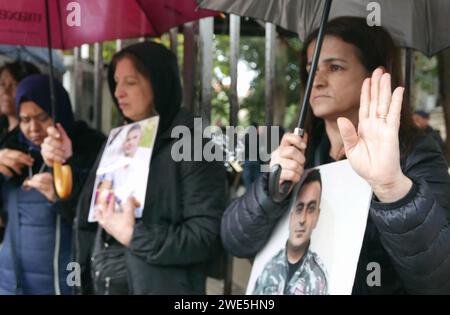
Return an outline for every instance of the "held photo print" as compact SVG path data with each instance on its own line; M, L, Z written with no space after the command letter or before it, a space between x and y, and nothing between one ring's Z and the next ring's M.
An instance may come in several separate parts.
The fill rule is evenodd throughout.
M97 206L105 202L112 191L116 199L115 211L120 211L122 203L127 201L129 197L134 196L140 204L140 207L135 209L135 217L138 218L142 217L142 213L145 203L146 190L151 158L158 127L159 117L157 116L142 121L130 124L111 130L109 137L98 168L96 174L95 188L92 195L89 214L88 222L95 222L95 210Z
M306 295L351 294L366 225L372 194L370 186L352 170L348 161L341 161L307 170L299 183L293 188L292 199L286 214L280 219L266 245L257 255L253 265L247 289L247 294L256 295Z

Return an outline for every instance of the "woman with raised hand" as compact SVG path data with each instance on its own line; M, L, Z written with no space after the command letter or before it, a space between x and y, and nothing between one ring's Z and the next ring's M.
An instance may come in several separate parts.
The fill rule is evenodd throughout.
M368 182L374 192L353 289L353 294L450 293L450 180L445 159L436 142L430 137L414 128L411 119L409 104L403 97L399 54L389 34L382 27L369 27L364 19L343 17L330 21L327 26L310 100L312 114L308 118L307 137L301 138L292 134L285 135L279 147L272 154L270 166L278 164L282 165L281 181L299 182L304 169L347 158L353 169ZM224 215L221 232L224 245L235 256L252 257L264 246L279 218L287 211L289 200L280 203L274 202L268 192L268 174L263 174L246 194L229 206ZM318 32L314 31L306 40L302 57L302 78L305 83L312 57ZM370 262L377 262L381 267L381 286L369 286L366 280L369 273L366 268Z

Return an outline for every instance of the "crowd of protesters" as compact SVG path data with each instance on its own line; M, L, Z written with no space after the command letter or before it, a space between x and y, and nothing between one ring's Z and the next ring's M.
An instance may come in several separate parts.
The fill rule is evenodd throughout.
M149 169L146 193L142 216L136 219L135 210L140 204L133 196L120 202L120 211L116 211L117 197L112 193L95 207L95 223L88 220L91 200L96 188L96 172L106 145L106 137L81 121L75 121L67 91L56 79L53 83L57 102L57 116L52 116L49 78L31 64L24 62L9 63L0 68L0 238L0 294L206 294L206 282L210 269L224 249L233 255L252 259L265 245L277 222L288 210L288 201L274 201L268 190L268 173L259 173L259 162L246 161L245 179L246 193L228 205L225 166L219 161L175 161L171 155L177 140L171 137L173 127L182 126L194 130L194 116L182 107L182 90L176 56L169 50L156 42L144 42L124 48L113 57L108 69L108 82L112 99L125 125L159 115L159 123ZM420 118L428 118L426 113L416 111L414 118L403 95L400 57L390 35L381 27L371 28L360 18L337 18L328 23L310 101L312 110L304 138L286 132L279 147L272 153L270 164L282 166L280 181L299 182L305 169L348 158L352 167L371 187L374 192L353 288L354 294L450 293L450 179L441 144L427 124L422 126ZM71 165L74 185L70 198L61 199L56 192L52 170L54 162ZM365 280L366 264L376 260L384 266L382 287L369 287ZM317 36L316 30L307 38L301 57L301 79L306 81ZM71 262L79 263L81 286L69 286L67 265Z

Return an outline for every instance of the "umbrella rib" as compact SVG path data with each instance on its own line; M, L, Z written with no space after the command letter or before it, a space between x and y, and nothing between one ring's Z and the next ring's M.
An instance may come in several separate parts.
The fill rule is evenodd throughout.
M56 2L57 6L57 10L60 33L60 41L63 49L64 48L65 48L64 38L63 36L62 19L61 13L60 2L57 0Z
M160 34L157 27L156 26L152 21L141 3L141 1L139 0L135 0L135 3L140 7L142 12L143 12L146 17L148 22L155 31L156 34Z

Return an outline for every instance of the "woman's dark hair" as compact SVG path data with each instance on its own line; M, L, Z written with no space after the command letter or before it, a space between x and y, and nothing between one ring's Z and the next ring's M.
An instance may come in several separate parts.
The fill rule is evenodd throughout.
M126 50L121 50L113 56L113 58L111 62L111 66L115 69L117 65L117 63L123 59L128 58L132 63L135 69L145 78L151 82L151 78L150 74L145 66L134 54L129 52Z
M400 51L395 45L391 36L383 27L370 27L364 18L352 17L341 17L329 21L326 28L325 35L336 37L355 47L357 56L362 64L370 74L378 67L383 66L386 72L391 73L391 78L392 90L399 86L403 86L403 77L401 68ZM410 105L407 99L403 98L401 117L401 122L399 134L401 142L401 151L406 154L411 151L413 138L418 131L414 126L412 119ZM309 111L306 123L306 131L310 134L308 148L315 148L318 144L320 140L315 135L324 131L317 130L323 128L324 124L322 119L316 117ZM301 53L301 57L300 78L303 86L305 88L308 77L306 66L308 61L306 52L308 47L318 36L318 30L314 30L305 40L303 49Z
M40 74L40 70L36 66L31 63L24 61L15 61L17 62L6 63L0 67L0 76L4 71L8 71L16 82L17 84L25 78L30 75L36 74ZM7 116L2 114L0 117L0 138L2 138L8 133L9 125Z
M145 66L134 54L129 52L125 50L121 50L113 56L111 63L112 68L115 69L119 61L123 60L124 59L129 59L133 65L133 66L137 71L140 74L152 84L152 82L150 74ZM124 117L123 117L126 122L128 120Z
M30 75L36 74L40 74L41 72L38 67L37 68L34 64L24 61L17 61L15 62L7 63L0 69L0 73L6 70L7 71L11 74L15 81L18 83L24 79L26 77Z

